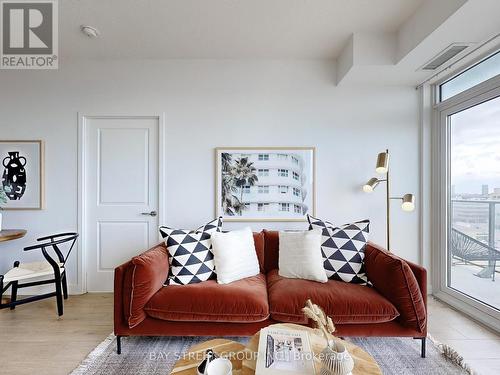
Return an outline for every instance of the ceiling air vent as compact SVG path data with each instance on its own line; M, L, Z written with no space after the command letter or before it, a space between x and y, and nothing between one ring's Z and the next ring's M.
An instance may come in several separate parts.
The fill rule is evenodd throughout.
M470 46L467 44L452 44L443 51L436 56L430 61L421 68L421 70L434 70L453 58Z

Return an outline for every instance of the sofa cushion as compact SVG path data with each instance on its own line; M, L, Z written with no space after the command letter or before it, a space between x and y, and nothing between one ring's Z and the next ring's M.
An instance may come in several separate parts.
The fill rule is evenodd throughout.
M321 230L313 230L309 231L279 231L279 275L288 278L295 278L315 281L323 283L328 281L323 265L323 261L321 253L321 241L322 237Z
M253 235L255 247L256 252L259 263L260 271L261 273L265 273L264 258L264 247L265 245L264 232L260 231L262 232L254 232Z
M221 230L222 224L222 216L194 230L184 230L161 226L159 229L161 236L163 237L169 253L170 268L168 277L165 283L167 285L183 285L202 282L215 277L215 271L214 258L212 250L211 235Z
M123 286L123 311L130 329L140 324L146 317L146 315L143 309L148 300L162 287L165 275L168 271L168 259L167 250L164 244L159 244L131 260L132 267L125 274L125 280Z
M265 229L261 232L264 234L264 242L265 240L264 249L264 268L266 273L279 268L279 231L269 231Z
M399 311L401 316L398 320L402 325L407 327L416 328L421 332L426 332L427 322L427 317L425 296L425 290L426 270L413 264L412 266L420 271L424 290L423 294L420 286L410 265L404 260L374 244L369 243L366 249L365 265L367 274L375 289L393 303Z
M260 268L256 252L253 233L250 227L223 233L218 232L212 235L212 248L214 255L215 266L217 273L217 282L220 284L226 284L246 278L255 276L260 273Z
M149 301L144 309L147 314L154 318L171 321L199 321L222 322L233 322L242 323L263 321L269 317L269 310L266 283L266 278L263 273L258 275L233 282L229 284L218 284L214 279L200 283L181 286L171 285L163 287Z
M272 270L267 276L270 310L271 318L277 321L302 324L306 324L307 320L301 310L305 305L306 300L310 299L316 304L323 308L326 314L330 316L336 324L354 324L387 322L395 319L399 314L396 308L373 288L334 280L330 280L325 284L307 280L284 278L278 275L278 270Z
M365 248L368 240L370 220L365 220L336 227L329 222L307 215L310 230L317 229L322 230L322 242L321 249L323 257L325 270L328 278L341 281L366 285L368 282L365 272L363 262Z

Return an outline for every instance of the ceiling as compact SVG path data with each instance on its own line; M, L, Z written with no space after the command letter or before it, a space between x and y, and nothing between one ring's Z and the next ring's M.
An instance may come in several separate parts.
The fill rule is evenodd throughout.
M338 57L351 35L356 32L379 33L395 33L425 0L140 0L61 0L60 5L60 52L63 58L134 59L283 59L334 59ZM98 40L90 40L79 31L82 24L92 25L100 30L102 35Z
M416 84L433 74L428 71L423 71L419 68L455 42L471 46L451 61L457 61L488 39L498 43L492 36L500 36L500 24L497 16L500 12L500 0L60 0L59 5L59 54L63 60L191 59L304 60L329 60L335 69L336 83ZM89 39L80 30L80 25L91 25L102 32L98 39Z

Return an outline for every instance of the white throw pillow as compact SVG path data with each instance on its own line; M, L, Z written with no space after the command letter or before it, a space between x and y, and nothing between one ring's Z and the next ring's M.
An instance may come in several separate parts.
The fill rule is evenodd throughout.
M212 250L214 254L215 270L217 277L218 284L226 284L248 277L254 276L260 273L260 270L251 227L247 227L242 230L238 230L224 233L220 232L213 233L211 238L212 244Z
M304 279L326 283L328 280L323 264L323 260L321 252L321 244L322 234L321 230L310 230L312 231L290 232L279 231L279 275L288 278Z

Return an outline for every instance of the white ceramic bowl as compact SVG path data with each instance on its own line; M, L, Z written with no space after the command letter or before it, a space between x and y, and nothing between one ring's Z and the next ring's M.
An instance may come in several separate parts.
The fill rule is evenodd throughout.
M218 358L210 362L207 368L207 375L232 375L232 364L228 359L222 358Z

